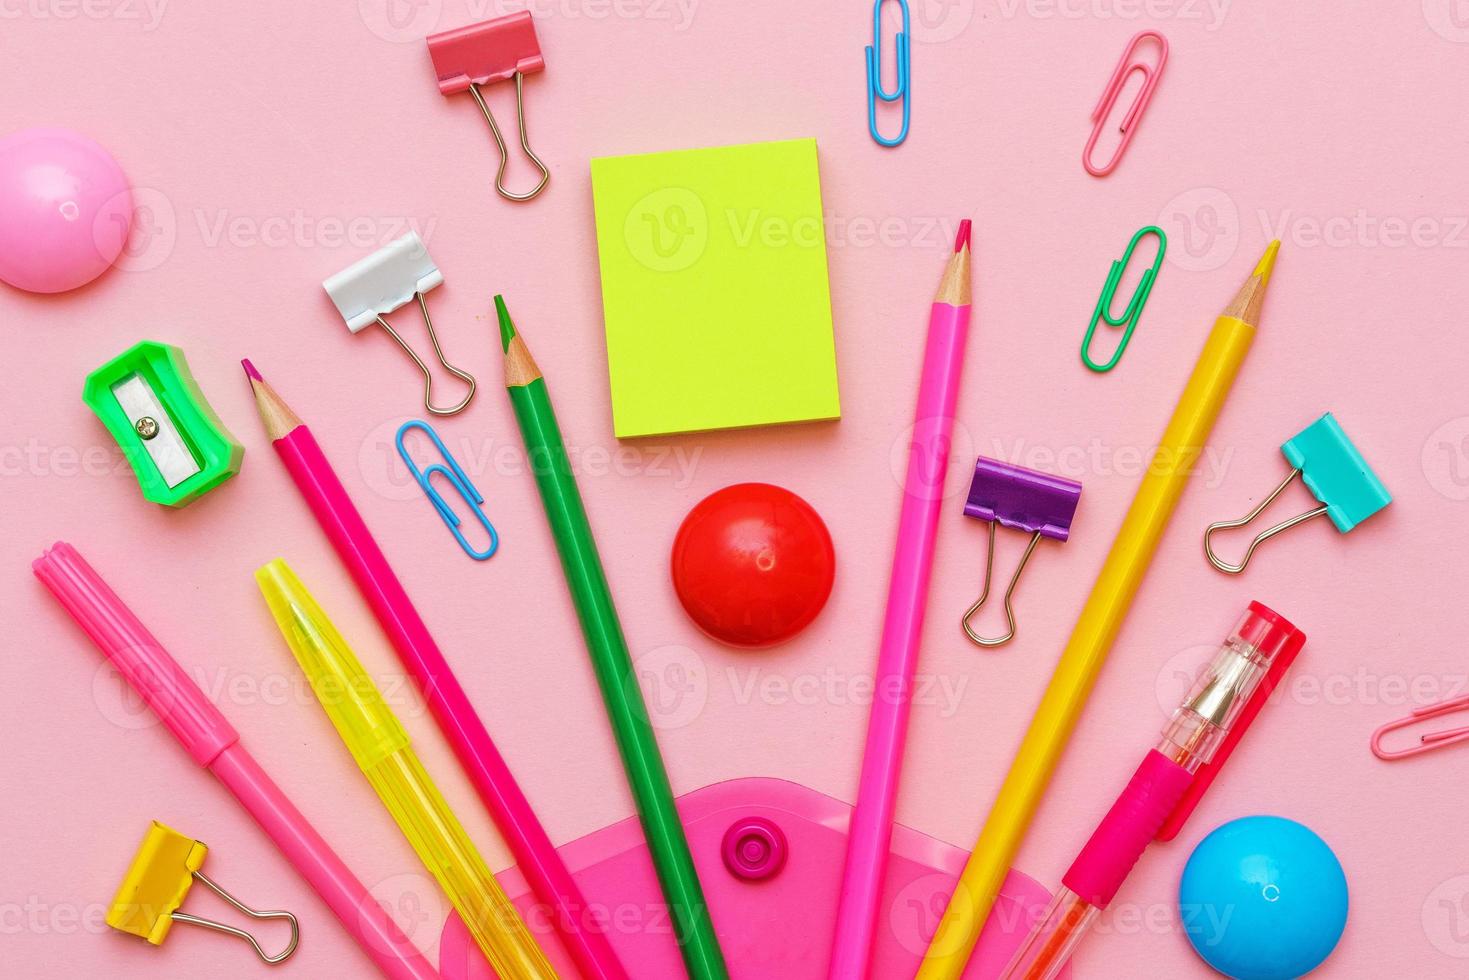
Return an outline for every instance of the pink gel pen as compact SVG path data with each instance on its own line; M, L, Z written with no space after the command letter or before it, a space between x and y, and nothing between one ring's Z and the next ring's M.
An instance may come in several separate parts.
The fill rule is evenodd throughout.
M1059 973L1090 926L1110 903L1142 853L1153 839L1170 839L1230 753L1304 643L1306 635L1264 605L1254 601L1167 724L1160 745L1147 756L1072 865L1046 913L1002 973L1000 980L1051 980Z

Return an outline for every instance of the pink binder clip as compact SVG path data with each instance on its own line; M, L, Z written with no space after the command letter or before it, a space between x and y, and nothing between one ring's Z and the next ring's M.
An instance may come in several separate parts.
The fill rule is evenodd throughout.
M1117 167L1135 132L1136 126L1158 83L1167 60L1169 46L1165 37L1157 31L1147 30L1134 35L1125 49L1091 116L1094 126L1083 153L1083 166L1094 177L1106 177ZM1092 161L1092 155L1104 127L1126 82L1135 71L1142 74L1142 86L1133 105L1126 113L1119 127L1120 139L1111 160L1102 167L1097 167ZM1147 38L1155 39L1159 47L1159 56L1155 65L1133 60L1133 55L1140 44Z
M506 16L429 36L427 43L441 92L444 96L469 90L488 123L500 154L495 186L498 193L508 200L520 202L531 200L544 189L549 180L549 171L529 146L523 107L523 80L525 75L542 71L545 67L531 14L526 10ZM480 90L480 86L513 78L515 83L517 120L521 146L529 160L537 167L541 175L539 183L529 192L518 194L508 190L502 181L508 164L507 148L499 128Z
M1464 741L1469 739L1469 727L1460 727L1427 733L1419 736L1418 744L1396 750L1383 749L1382 742L1387 734L1426 720L1469 708L1469 696L1462 696L1436 704L1418 708L1408 716L1383 725L1375 730L1371 738L1371 749L1376 756L1386 762L1409 757Z

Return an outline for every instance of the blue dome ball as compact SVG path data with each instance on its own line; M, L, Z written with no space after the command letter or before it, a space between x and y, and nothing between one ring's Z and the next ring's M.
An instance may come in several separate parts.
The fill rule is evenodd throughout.
M1269 816L1252 816L1231 821L1214 830L1195 848L1183 872L1179 892L1180 916L1189 940L1200 957L1215 970L1236 980L1290 980L1314 970L1335 948L1345 928L1348 911L1348 886L1342 866L1329 846L1309 828L1290 820Z

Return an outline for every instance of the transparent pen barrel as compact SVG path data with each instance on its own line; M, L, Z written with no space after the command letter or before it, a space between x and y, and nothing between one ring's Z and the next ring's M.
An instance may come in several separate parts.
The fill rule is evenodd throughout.
M1071 954L1099 914L1099 909L1083 900L1073 891L1063 887L1052 900L1042 921L1036 925L1000 976L1000 980L1053 980L1069 960Z
M557 976L527 927L411 749L404 748L363 771L428 870L436 880L501 980L534 980Z

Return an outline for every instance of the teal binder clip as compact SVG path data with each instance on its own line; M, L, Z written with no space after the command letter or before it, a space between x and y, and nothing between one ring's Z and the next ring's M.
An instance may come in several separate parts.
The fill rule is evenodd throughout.
M1147 226L1134 233L1121 258L1113 261L1081 346L1081 358L1086 367L1097 373L1106 373L1117 365L1129 343L1163 262L1168 241L1165 232L1157 226ZM1111 311L1117 288L1136 248L1145 235L1156 235L1158 242L1158 249L1152 266L1143 272L1136 289L1126 308L1114 318ZM1090 355L1090 347L1099 321L1104 321L1111 326L1124 328L1123 334L1110 360L1104 365L1097 364Z
M483 510L484 499L432 427L424 421L410 420L398 428L395 439L396 447L408 470L435 508L441 519L450 530L463 551L476 561L483 561L493 556L498 547L498 533ZM435 474L439 474L457 491L479 523L488 532L489 544L484 550L476 550L467 540L463 532L461 520L430 480ZM412 429L419 429L428 436L443 457L445 463L433 463L421 469L415 463L405 445L405 435Z
M1237 574L1243 571L1257 547L1266 540L1301 523L1322 515L1327 515L1340 533L1347 533L1389 504L1393 498L1352 443L1331 413L1326 414L1281 446L1281 451L1293 469L1284 481L1244 518L1211 524L1206 530L1204 540L1206 556L1214 567L1228 574ZM1299 476L1321 506L1271 527L1253 539L1238 565L1222 561L1212 549L1211 538L1215 531L1246 526L1262 513Z

